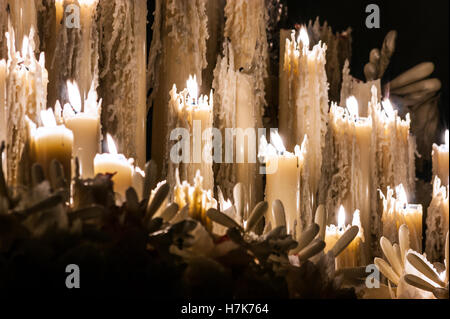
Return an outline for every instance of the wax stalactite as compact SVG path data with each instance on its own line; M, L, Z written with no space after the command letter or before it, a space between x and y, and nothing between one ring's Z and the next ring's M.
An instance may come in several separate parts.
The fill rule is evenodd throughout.
M7 32L8 26L7 21L8 23L7 4L7 0L0 0L0 36L0 48L0 60L2 59L6 59L8 51L6 37L2 36Z
M449 229L449 185L441 185L441 180L436 176L434 180L433 187L432 200L427 210L426 227L427 225L426 236L425 251L428 259L434 262L444 262L445 256L445 234L447 234Z
M449 183L449 132L450 131L446 130L444 140L445 140L444 144L440 145L433 144L432 155L433 175L438 177L444 185Z
M340 104L344 105L346 100L351 96L354 96L357 100L360 107L360 115L366 117L369 115L369 111L368 106L372 98L372 88L374 85L377 89L377 99L380 100L381 98L381 80L377 79L378 80L369 81L365 82L357 79L351 76L350 71L349 62L350 61L346 60L342 72L342 83L340 97Z
M72 158L73 139L74 140L72 131L67 128L63 125L57 125L56 119L52 109L48 109L40 112L40 122L42 126L37 127L31 123L30 136L32 155L32 157L36 163L40 164L44 171L45 176L49 179L50 177L50 169L52 161L56 160L63 166L65 179L70 182L72 174L71 166Z
M310 37L310 41L312 45L316 45L320 40L327 45L326 60L326 68L327 78L330 85L329 94L330 100L335 101L339 101L340 92L342 81L343 80L341 71L343 68L346 61L351 59L352 53L352 31L350 27L341 32L333 32L332 28L328 24L326 20L323 24L321 24L318 16L314 22L310 21L308 25L308 33ZM341 101L345 101L350 95L357 95L355 94L350 94L343 98L341 95ZM370 87L367 93L369 93L368 98L370 98ZM363 112L360 114L366 116Z
M97 10L98 0L64 0L63 5L63 18L64 22L60 26L53 60L51 66L52 70L57 70L57 77L55 80L56 85L51 88L57 91L48 94L60 101L63 105L69 102L67 91L63 89L68 80L74 81L78 84L83 103L86 98L93 82L95 90L98 85L98 80L99 68L98 64L99 58L99 36L98 27L95 22L97 17ZM74 18L77 15L80 19Z
M147 82L152 90L151 101L153 112L152 139L152 158L159 168L163 180L167 174L169 159L169 151L167 141L170 133L168 129L169 116L168 109L169 93L174 84L179 88L185 87L186 80L191 74L196 76L199 87L203 86L202 71L207 65L206 53L208 34L207 25L206 0L195 1L173 0L169 1L157 0L155 4L155 9L152 41L149 56Z
M410 244L411 248L417 251L422 251L422 226L423 210L421 205L409 204L406 192L403 185L398 185L395 189L395 196L394 194L394 190L388 187L386 194L380 193L382 201L382 234L392 242L395 243L399 243L399 239L398 237L400 226L404 224L408 226L410 234Z
M168 178L170 186L175 184L175 172L177 169L180 173L180 178L184 180L194 180L198 170L202 176L204 188L208 190L214 190L213 161L212 135L213 121L213 112L214 106L212 92L209 96L198 96L198 85L195 77L190 76L186 83L186 89L178 93L175 84L170 93L169 109L170 121L168 126L171 133L170 138L170 160L168 166ZM186 130L189 134L188 136L180 135L173 130L182 128Z
M237 145L240 139L243 145L237 148L231 164L223 163L216 165L216 179L225 196L231 199L233 186L239 182L243 184L246 199L245 214L249 213L254 206L262 199L263 190L262 177L258 172L258 165L255 151L252 147L257 144L258 133L257 129L263 127L262 117L266 103L265 96L265 80L267 76L268 48L265 25L267 16L267 9L262 0L252 1L233 0L226 3L225 10L226 23L224 32L223 57L219 57L214 72L213 88L215 89L215 123L225 137L225 128L238 129L235 139Z
M356 236L344 250L337 256L336 255L335 264L336 270L348 268L352 268L365 265L366 261L363 245L365 241L364 230L363 226L361 225L360 214L359 210L356 210L352 216L352 223L347 225L346 224L346 217L347 215L344 207L340 206L337 216L337 226L333 224L326 226L325 239L326 246L324 250L326 254L332 249L343 235L353 226L358 226L358 232Z
M99 83L98 94L103 98L102 117L102 124L104 136L107 132L112 135L125 156L135 158L137 166L144 168L146 160L147 85L146 81L147 55L146 47L147 41L147 1L143 0L130 1L126 0L99 0L98 10L97 29L102 30L99 40L100 59L99 64ZM169 89L165 93L167 107Z
M217 208L217 202L214 198L211 190L205 190L202 185L203 179L198 170L195 177L193 180L193 186L187 181L181 181L177 170L175 173L176 181L176 185L174 189L174 202L177 203L181 210L187 205L189 205L188 212L189 217L200 221L207 230L212 231L213 225L211 220L205 215L209 208Z
M113 175L112 180L114 184L114 192L118 195L117 199L120 203L125 200L126 191L133 186L133 176L134 168L133 164L134 160L126 158L123 154L119 154L114 141L110 134L107 134L108 153L98 154L94 157L94 169L95 175L102 174L109 174Z
M325 65L326 61L325 57L327 48L321 41L310 50L310 43L306 28L302 27L298 36L293 31L290 37L280 46L284 46L284 57L283 64L280 68L279 91L279 126L281 134L287 138L286 145L290 149L307 134L311 145L308 151L307 160L310 166L310 184L315 207L317 203L316 195L319 187L323 157L322 153L325 146L325 139L328 117L328 86Z
M306 165L305 160L309 145L307 136L305 136L301 147L297 145L294 149L294 153L287 152L282 140L280 136L276 133L271 133L271 144L267 144L265 137L263 135L259 155L263 158L265 165L266 180L265 199L269 206L266 215L266 231L278 227L272 213L274 201L279 200L282 202L285 211L287 232L293 236L293 238L298 240L303 230L312 223L313 219L307 175L308 171Z
M73 133L74 137L73 154L73 159L78 158L82 178L94 178L94 158L100 149L100 123L101 101L99 102L95 91L92 86L87 98L84 102L84 107L82 108L81 96L77 84L68 81L67 88L70 103L65 104L62 110L58 101L55 107L55 112L61 114L61 119L65 124Z
M339 205L343 205L347 213L360 209L361 221L367 236L364 245L365 255L371 259L372 244L376 226L379 220L376 214L376 203L373 199L376 189L373 183L373 171L375 167L375 156L373 144L373 130L371 117L359 117L358 103L355 97L351 97L346 102L346 108L340 107L333 103L329 113L329 126L327 135L326 148L323 174L321 182L321 202L325 204L328 214L328 223L332 223L336 218L335 214L338 210ZM352 215L346 215L348 221Z
M7 170L8 182L12 185L27 185L29 182L29 175L31 163L31 158L29 140L30 133L27 118L36 123L40 123L39 115L41 111L46 109L46 100L48 79L48 75L45 66L45 56L42 52L37 60L34 52L35 44L33 39L35 39L35 30L32 28L29 35L24 37L21 41L21 50L16 52L15 32L11 27L6 35L8 43L8 56L6 76L6 119L7 135L6 139L7 145Z

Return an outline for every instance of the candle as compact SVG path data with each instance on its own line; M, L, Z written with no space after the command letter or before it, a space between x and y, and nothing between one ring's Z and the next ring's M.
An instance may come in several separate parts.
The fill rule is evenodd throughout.
M205 215L209 208L217 208L217 202L214 198L211 190L204 190L202 186L203 179L198 170L193 181L195 185L191 186L187 181L180 182L180 178L177 170L175 173L176 181L176 185L174 191L174 202L178 204L179 208L182 209L187 205L189 205L188 213L190 218L198 220L204 225L207 230L212 231L212 221Z
M408 204L406 192L402 184L401 184L395 188L395 198L393 189L389 187L385 196L380 190L380 195L383 202L382 225L383 235L392 242L399 243L398 236L399 229L402 224L406 224L410 231L410 242L411 248L417 251L422 251L422 222L423 210L421 205L412 204Z
M284 64L280 74L279 105L279 124L280 132L284 137L289 137L286 142L287 147L291 148L307 134L310 145L307 156L310 167L310 186L314 199L318 190L321 175L322 159L322 152L325 146L325 139L327 127L328 99L328 85L325 67L326 61L325 57L327 46L320 42L310 50L308 34L303 26L297 39L295 39L295 31L291 35L291 40L287 39L280 45L284 47ZM318 205L316 199L314 205Z
M382 101L383 109L377 98L377 89L372 86L372 99L370 103L369 108L373 121L373 128L376 135L374 139L376 143L376 185L385 193L388 186L393 187L397 185L403 184L408 194L414 198L415 190L415 155L416 147L415 138L410 135L410 125L411 123L409 114L406 115L405 120L401 119L389 100Z
M432 200L428 208L427 213L426 226L427 224L425 251L428 258L433 262L444 262L445 256L445 236L449 229L449 185L441 185L441 181L438 176L434 178Z
M33 40L34 28L30 32L30 38L26 37L22 39L22 48L20 52L16 52L16 46L14 30L10 29L6 36L8 44L8 53L6 87L6 115L7 153L6 157L7 165L7 176L9 185L29 185L30 181L31 158L28 153L29 151L28 146L30 137L28 117L33 123L40 123L39 119L40 111L46 109L46 102L48 75L45 66L45 58L44 53L39 54L39 59L36 59Z
M374 190L372 173L374 168L374 151L372 142L373 130L371 117L365 118L359 116L359 106L355 97L350 97L347 101L345 109L333 103L329 113L329 133L327 139L327 157L333 160L327 160L324 166L323 187L325 191L324 198L328 213L328 222L335 220L335 213L339 205L343 205L348 214L358 209L361 215L362 226L366 231L366 240L364 244L365 256L371 258L372 233L376 219L376 203L373 199ZM347 219L351 219L351 215L346 215Z
M449 184L449 132L450 131L446 130L445 135L445 144L439 146L433 143L432 157L433 167L433 175L438 176L441 181L445 184Z
M100 141L100 109L101 102L97 103L97 95L92 86L87 99L84 103L84 109L82 112L81 98L77 84L69 82L67 84L70 103L64 106L63 115L65 125L73 132L74 137L73 154L73 158L78 158L81 171L81 177L85 178L94 178L94 158L99 151Z
M183 128L189 132L189 141L178 141L179 136L171 136L171 139L178 139L172 143L171 142L169 167L168 174L169 184L173 185L176 168L179 169L181 178L185 180L194 180L198 169L203 177L205 189L213 190L214 186L214 177L212 169L212 135L208 131L213 127L213 103L212 92L211 92L209 101L207 96L202 96L198 97L198 85L195 77L190 76L187 82L187 88L178 94L175 84L170 93L169 110L172 119L169 124L171 134L175 128ZM190 154L183 154L182 162L178 163L173 157L172 151L177 149L176 143L182 143L185 147L182 151ZM187 138L182 135L182 139Z
M99 46L100 57L99 70L99 86L97 92L103 98L102 119L102 128L104 134L108 133L112 135L118 147L127 157L135 159L135 164L143 169L146 163L147 151L147 143L146 139L147 129L147 84L146 80L147 60L147 0L100 0L97 11L96 24L100 31ZM169 87L164 93L165 103L164 107L167 108ZM160 143L166 143L167 137L162 135ZM174 69L179 70L179 61L174 64ZM154 28L153 38L157 37L157 32ZM154 54L153 47L150 51L150 56ZM166 118L162 124L166 124L168 119ZM179 50L174 48L173 51Z
M116 146L112 137L108 133L107 138L108 149L109 153L97 154L94 159L94 171L95 175L102 174L114 174L112 178L114 185L114 191L119 195L119 201L125 199L126 192L128 188L132 187L133 181L133 159L128 159L122 154L118 154Z
M40 118L43 126L37 128L35 132L32 132L34 154L36 162L41 165L47 178L49 178L50 166L52 160L56 160L62 164L66 180L71 181L71 165L73 141L73 133L63 125L57 125L53 111L54 110L48 109L49 110L41 111Z
M266 224L270 224L273 230L276 226L272 210L272 205L275 200L280 200L284 207L286 218L286 227L289 234L293 235L294 239L299 239L303 229L312 223L312 213L310 209L304 209L303 201L308 201L308 197L304 195L303 188L310 189L304 184L305 180L305 170L304 168L308 142L307 137L305 137L301 147L297 146L295 148L294 153L287 152L278 133L271 133L271 143L268 146L264 136L263 138L260 156L263 156L266 167L266 185L265 196L269 206L266 217Z
M32 51L38 53L34 50L40 48L38 44L35 48L34 43L39 44L39 37L34 32L38 30L37 11L35 1L21 0L6 0L7 4L9 8L9 16L11 23L12 28L14 31L14 40L16 44L16 48L19 50L23 50L23 39L28 36L32 33L33 34L30 38L33 46ZM0 9L6 10L6 6ZM3 33L0 35L3 36Z
M365 263L365 259L363 246L364 240L364 233L360 218L360 212L356 210L353 215L352 226L357 226L359 230L358 234L346 248L335 259L336 270L346 268L352 268L360 266ZM349 225L345 226L346 216L345 208L340 205L338 216L338 225L331 225L326 227L325 240L326 245L324 251L326 253L334 247L337 242L351 226Z
M167 106L168 94L174 84L180 88L184 86L189 75L194 73L201 88L203 83L202 72L207 66L206 56L208 33L208 17L206 13L206 1L195 1L175 0L171 2L163 1L157 1L155 7L155 19L152 27L154 31L150 48L150 54L148 66L148 83L152 92L151 99L153 111L152 138L152 147L151 154L161 173L160 179L165 179L168 169L170 147L167 142L171 128L166 124L170 121L169 110ZM178 23L178 19L172 18L185 16L189 17L182 23ZM110 19L109 15L104 19Z

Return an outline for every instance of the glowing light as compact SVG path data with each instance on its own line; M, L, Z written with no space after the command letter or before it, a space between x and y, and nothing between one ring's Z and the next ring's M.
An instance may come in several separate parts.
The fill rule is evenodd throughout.
M80 92L77 84L69 81L67 81L67 87L69 99L70 103L74 109L77 113L81 112L81 104L82 106Z
M52 109L49 109L41 111L40 116L44 127L57 127L57 125L55 117Z
M358 210L357 209L354 213L352 222L352 226L356 226L360 227L361 223L360 216L360 211Z
M359 115L359 107L357 99L353 96L350 96L346 101L346 106L349 113L351 117L357 118Z
M271 135L271 142L278 152L282 154L286 152L286 149L282 140L278 132L272 132Z
M302 46L309 48L310 40L309 42L309 37L307 31L305 27L302 27L300 31L299 38L298 37L298 42L300 42L304 45Z
M346 215L345 208L341 205L339 209L338 216L338 227L341 228L345 228L345 221Z
M222 211L225 211L232 207L232 203L231 203L230 199L227 200L222 202Z
M22 44L22 58L26 58L25 57L29 51L29 40L27 36L24 36Z
M389 99L385 99L382 103L383 107L385 113L388 118L392 118L395 117L395 112L392 104L390 100Z
M187 81L187 88L190 99L191 98L195 101L198 97L198 86L196 76L195 74L193 77L190 75L188 80Z
M445 135L445 145L446 149L449 149L449 130L446 130Z
M408 203L407 195L405 191L404 186L401 184L395 188L396 193L397 197L397 200L401 205L406 206Z
M113 139L110 134L107 134L107 141L108 149L110 154L118 154L117 148Z

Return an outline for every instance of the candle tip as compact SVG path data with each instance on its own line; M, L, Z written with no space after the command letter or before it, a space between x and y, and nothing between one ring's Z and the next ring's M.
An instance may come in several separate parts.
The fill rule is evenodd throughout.
M111 135L108 132L107 136L107 140L108 150L110 154L118 154L117 148L113 139Z
M302 28L301 27L299 37L297 42L301 42L303 45L305 47L309 49L309 43L310 43L308 34L306 29L303 25Z
M345 226L345 221L346 215L345 208L341 205L339 209L338 218L338 227L340 228L344 228Z
M359 113L359 107L357 99L356 100L355 96L350 96L346 101L346 106L350 116L355 118L358 117Z

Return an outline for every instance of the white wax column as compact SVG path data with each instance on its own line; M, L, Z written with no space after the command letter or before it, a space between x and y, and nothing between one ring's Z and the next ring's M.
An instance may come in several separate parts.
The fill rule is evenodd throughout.
M81 98L77 85L69 82L67 84L71 105L67 104L64 107L63 116L64 122L69 129L73 131L74 136L73 159L78 158L81 171L82 178L94 178L94 159L100 148L100 103L97 102L97 96L92 86L88 97L84 104L84 111L81 113Z
M266 188L265 192L266 200L269 204L266 216L266 224L270 224L273 230L276 226L272 212L272 205L275 200L281 200L285 211L287 232L293 235L294 239L299 239L301 233L303 228L308 223L304 221L307 219L306 212L302 212L302 197L301 185L304 162L304 157L306 154L306 143L302 144L302 148L296 145L295 153L286 152L281 140L277 134L273 134L272 144L268 145L261 155L264 156L266 167Z
M325 139L328 119L327 115L329 107L328 102L328 86L325 65L326 61L325 57L327 45L320 43L309 50L309 40L306 29L302 28L298 39L295 39L295 32L291 34L291 39L280 45L285 47L284 52L283 68L280 74L279 114L280 118L279 128L282 135L290 138L287 142L287 147L291 148L306 135L310 141L310 146L306 160L309 166L310 182L311 191L314 199L313 205L317 206L316 194L318 190L322 165L322 152L325 146Z
M450 131L446 130L445 135L445 143L439 146L433 143L432 157L433 167L433 175L439 177L443 184L448 184L449 180L449 132Z
M71 168L73 139L73 133L63 125L58 125L57 127L53 112L51 109L41 112L41 120L45 125L37 128L32 137L33 141L35 161L41 165L47 178L50 178L50 167L52 160L56 160L62 164L66 180L71 181Z
M125 199L126 192L128 188L132 187L133 183L133 166L130 160L126 158L123 154L118 154L113 140L109 134L108 139L109 153L97 154L94 160L94 168L95 174L114 174L112 180L114 184L114 191L119 194L121 200Z
M36 5L35 1L23 0L7 0L9 8L11 23L14 30L16 47L21 52L24 37L28 36L33 28L35 32L34 39L33 39L37 46L32 48L33 51L39 47L39 38L37 34L38 27L37 26L37 14Z
M427 224L425 251L429 260L433 262L444 262L445 256L445 237L449 229L449 188L448 183L446 186L442 185L440 179L436 176L434 180L433 189L432 200L428 208L427 213L426 226Z

